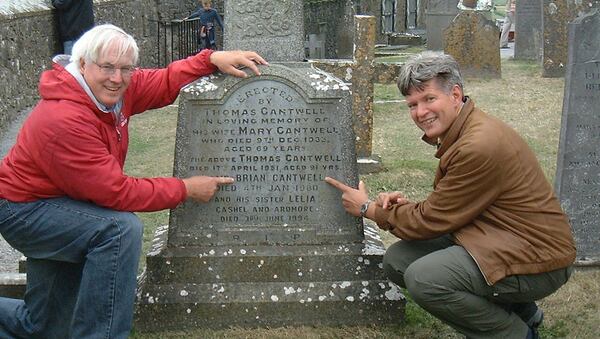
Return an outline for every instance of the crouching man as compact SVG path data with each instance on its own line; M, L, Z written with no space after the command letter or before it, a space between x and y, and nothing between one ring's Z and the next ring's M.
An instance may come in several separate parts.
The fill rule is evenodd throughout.
M361 182L356 190L329 177L325 181L342 191L342 203L349 214L368 218L401 239L389 248L384 257L384 270L390 280L407 289L414 301L427 311L469 338L535 338L544 315L534 302L551 294L568 281L576 252L569 223L533 152L522 138L508 125L478 109L473 100L463 94L463 83L456 60L442 53L426 52L406 62L401 71L397 86L405 97L412 119L424 133L423 140L437 147L435 157L439 159L433 190L425 201L411 202L400 192L380 193L375 201L369 201L366 186Z

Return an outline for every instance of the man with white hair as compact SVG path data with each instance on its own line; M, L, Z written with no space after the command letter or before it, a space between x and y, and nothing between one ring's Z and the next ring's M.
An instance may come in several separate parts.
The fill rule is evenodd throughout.
M188 198L203 202L209 201L220 185L233 183L233 178L197 176L183 179L170 177L154 178L138 178L127 176L123 171L128 145L128 123L132 115L173 103L182 87L202 76L218 70L244 78L247 73L237 68L246 66L259 75L257 64L268 64L257 53L240 51L218 52L207 50L184 60L175 61L163 69L137 69L138 48L134 38L114 25L99 25L87 32L75 43L70 60L63 56L56 57L52 69L42 73L39 86L41 98L22 127L15 144L0 165L0 231L6 240L27 257L27 286L24 300L0 298L0 338L127 338L132 324L137 268L141 249L142 223L132 212L161 210L175 207Z

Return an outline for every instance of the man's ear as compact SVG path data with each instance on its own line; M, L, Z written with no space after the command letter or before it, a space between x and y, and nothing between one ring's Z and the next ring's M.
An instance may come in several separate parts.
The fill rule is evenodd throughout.
M463 96L464 96L462 88L457 84L455 84L452 89L452 96L453 98L456 102L461 103L463 102Z
M85 67L86 64L83 58L80 58L79 63L80 72L83 74Z

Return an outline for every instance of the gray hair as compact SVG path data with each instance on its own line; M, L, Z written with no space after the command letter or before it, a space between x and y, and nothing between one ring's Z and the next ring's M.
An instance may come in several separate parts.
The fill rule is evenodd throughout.
M70 61L78 63L82 58L87 62L96 62L101 54L112 44L116 43L118 48L118 58L130 52L133 52L133 65L137 64L139 56L139 49L133 37L120 28L110 24L102 24L94 27L82 35L74 44Z
M397 83L399 89L403 96L407 96L412 89L416 89L418 91L422 91L425 87L427 82L433 79L437 81L440 88L449 93L454 85L458 85L463 90L463 83L458 64L453 57L442 52L426 51L409 59L402 67Z

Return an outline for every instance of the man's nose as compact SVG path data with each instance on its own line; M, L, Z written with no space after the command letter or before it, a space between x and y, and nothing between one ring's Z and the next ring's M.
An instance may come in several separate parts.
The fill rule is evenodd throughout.
M113 74L112 73L109 79L110 79L110 81L118 83L122 82L124 77L123 76L121 69L117 68L116 68Z

